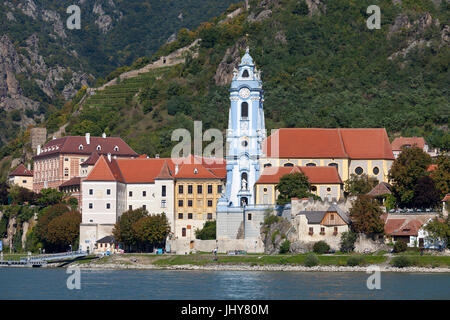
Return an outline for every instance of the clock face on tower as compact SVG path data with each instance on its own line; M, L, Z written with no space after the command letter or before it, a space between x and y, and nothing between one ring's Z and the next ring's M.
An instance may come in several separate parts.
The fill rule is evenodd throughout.
M250 90L247 88L242 88L241 90L240 88L239 94L241 97L245 99L249 97L250 95Z

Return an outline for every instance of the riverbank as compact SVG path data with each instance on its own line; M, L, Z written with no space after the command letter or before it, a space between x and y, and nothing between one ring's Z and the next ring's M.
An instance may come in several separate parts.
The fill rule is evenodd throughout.
M290 255L251 255L235 256L219 255L216 261L212 254L173 255L129 254L123 255L115 255L96 259L76 261L70 265L76 265L83 269L94 270L116 270L125 269L148 270L194 270L217 271L279 271L286 272L290 271L313 272L366 272L368 266L374 265L379 267L382 272L417 272L450 273L450 256L437 256L433 255L419 256L408 256L412 265L401 268L394 267L392 263L393 255L318 255L318 265L310 267L305 266L306 254ZM349 263L352 257L359 257L359 262L356 266Z

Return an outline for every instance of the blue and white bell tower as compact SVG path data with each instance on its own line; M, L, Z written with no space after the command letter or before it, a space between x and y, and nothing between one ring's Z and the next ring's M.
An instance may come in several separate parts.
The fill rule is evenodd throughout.
M225 195L228 207L241 207L255 205L255 194L254 185L259 177L260 173L259 159L262 153L262 143L266 136L263 106L263 95L262 82L260 78L260 73L256 68L248 48L239 65L239 71L235 68L230 90L230 96L231 104L229 112L229 119L226 142L227 141L226 159L227 163L227 181L225 191ZM221 205L224 205L224 199L221 199Z

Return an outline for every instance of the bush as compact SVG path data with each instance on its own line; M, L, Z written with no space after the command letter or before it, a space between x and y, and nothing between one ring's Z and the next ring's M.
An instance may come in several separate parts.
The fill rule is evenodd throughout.
M280 246L280 248L279 253L281 254L289 252L290 248L290 241L286 239L285 242L284 240Z
M340 250L343 252L351 252L353 251L355 247L354 245L358 236L356 233L349 231L347 232L343 232L341 237L340 244Z
M210 221L206 221L202 229L196 229L195 231L196 239L207 240L215 240L216 238L216 222L217 221L214 220Z
M316 254L312 253L309 253L306 257L304 264L304 265L308 267L312 267L315 266L319 264L319 260Z
M318 254L323 254L327 253L330 249L330 246L324 241L319 241L315 243L313 247L313 251Z
M402 241L396 241L394 245L393 250L396 253L398 253L406 251L407 247L407 246L406 242Z
M352 256L348 258L347 263L348 266L356 266L361 265L365 262L364 257L360 256Z
M391 263L394 267L400 268L407 267L413 264L410 258L406 256L398 256L393 259Z

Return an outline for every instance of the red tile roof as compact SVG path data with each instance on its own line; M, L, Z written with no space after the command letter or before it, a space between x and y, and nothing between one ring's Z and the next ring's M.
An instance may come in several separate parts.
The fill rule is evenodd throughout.
M83 165L95 165L95 164L99 158L100 157L98 153L97 152L93 152L89 157L87 160L80 164Z
M9 174L9 176L33 176L33 171L31 170L29 170L22 164L21 163L18 167Z
M404 219L388 219L385 225L385 233L391 236L417 236L420 228L422 227L423 223L422 221L414 219L410 220Z
M50 155L62 153L65 154L76 154L89 155L95 152L102 154L109 154L120 156L125 156L136 157L139 155L133 150L119 137L90 137L90 142L88 145L85 136L67 136L65 137L51 140L42 147L40 154L33 157L35 159ZM98 146L100 146L100 150L96 150ZM81 145L83 149L79 149ZM117 147L117 151L114 149Z
M126 183L154 183L155 179L159 176L162 170L164 163L167 163L168 169L173 173L175 164L168 158L139 158L137 159L118 159L116 160ZM167 178L171 178L170 176Z
M443 202L450 201L450 194L446 194L447 195L443 198L442 202L443 200Z
M105 156L101 156L88 176L84 181L112 181L125 182L125 181L120 170L116 159L114 159L110 162Z
M219 177L214 174L210 169L206 168L202 165L194 164L183 164L178 168L178 173L174 175L175 178L182 179L219 179Z
M414 146L414 145L422 149L424 148L425 142L424 138L422 137L398 137L393 140L392 145L392 150L396 151L400 151L401 150L403 146Z
M297 167L269 167L265 168L256 183L259 184L278 184L282 176L293 173L297 172L301 172L305 174L311 184L342 184L342 181L335 167L308 167L304 166L300 167L296 166Z
M75 177L63 183L59 186L60 189L64 187L77 186L79 186L81 183L81 178L79 177Z
M281 128L263 142L263 150L267 149L266 155L269 157L286 158L339 158L362 159L394 159L394 158L385 128L363 129L345 129L299 128ZM271 146L272 140L279 143L279 154L277 155L275 150L271 150Z
M388 219L385 223L384 230L386 234L390 235L396 230L397 230L405 223L406 219Z
M162 180L173 179L172 173L170 169L167 161L164 161L164 162L159 173L154 179L160 179Z

